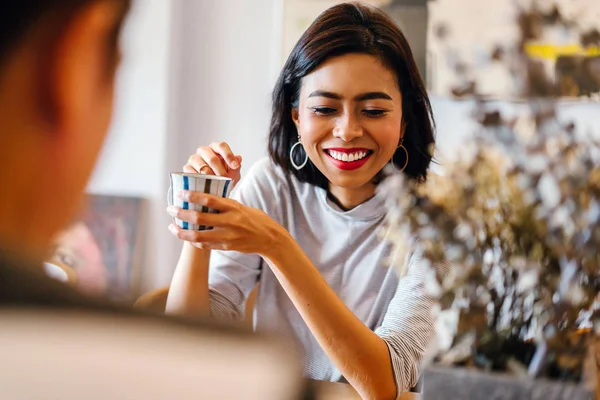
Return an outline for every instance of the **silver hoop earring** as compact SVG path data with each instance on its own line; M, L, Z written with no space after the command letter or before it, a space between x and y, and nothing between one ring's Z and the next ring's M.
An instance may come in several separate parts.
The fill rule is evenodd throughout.
M394 161L395 153L391 161L392 166L395 170L399 172L403 172L407 166L408 164L409 159L409 155L407 149L403 146L403 142L401 139L399 146L396 148L399 149L401 148L405 153L406 155L406 158L403 166L400 170Z
M293 153L297 146L302 146L302 144L300 140L299 140L292 147L291 146L289 158L292 165L296 170L300 170L307 164L308 160L308 156L309 155L305 154L305 158L303 162L299 165L294 161Z

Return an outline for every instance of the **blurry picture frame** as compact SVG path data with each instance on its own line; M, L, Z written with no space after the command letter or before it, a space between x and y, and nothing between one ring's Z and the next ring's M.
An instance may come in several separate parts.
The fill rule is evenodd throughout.
M116 302L131 303L139 295L141 278L145 233L145 211L147 201L140 197L133 197L89 194L85 197L84 205L77 219L70 224L56 239L52 259L61 262L74 270L77 276L77 288L84 293L93 296L104 297Z

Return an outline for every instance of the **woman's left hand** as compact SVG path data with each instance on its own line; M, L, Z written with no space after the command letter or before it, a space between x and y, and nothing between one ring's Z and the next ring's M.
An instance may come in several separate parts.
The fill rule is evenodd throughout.
M183 191L178 195L182 200L210 208L219 210L219 213L206 213L190 210L185 210L173 206L167 207L167 212L173 217L190 223L199 225L212 226L213 230L196 231L184 230L173 224L169 226L169 230L178 238L192 243L199 248L236 251L244 253L252 253L267 257L267 253L279 241L282 235L286 233L285 229L261 210L246 206L234 200L215 196L199 192Z

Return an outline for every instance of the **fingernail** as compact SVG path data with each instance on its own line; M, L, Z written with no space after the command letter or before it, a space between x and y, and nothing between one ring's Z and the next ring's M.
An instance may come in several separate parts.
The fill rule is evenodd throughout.
M188 200L189 196L189 192L185 191L181 191L177 193L178 198L179 198L183 200Z
M168 206L167 209L167 213L173 216L176 216L177 212L177 209L173 206Z
M177 232L177 230L174 225L170 224L168 228L171 233L176 234Z
M239 164L237 161L234 161L231 163L231 167L235 169L239 168L240 165Z

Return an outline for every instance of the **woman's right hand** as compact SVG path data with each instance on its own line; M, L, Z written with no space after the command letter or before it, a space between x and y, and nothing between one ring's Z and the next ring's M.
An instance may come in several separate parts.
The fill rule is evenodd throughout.
M235 155L232 151L228 144L224 142L219 143L214 143L208 146L202 146L197 149L195 154L189 157L187 164L183 167L183 171L189 173L194 173L223 176L233 179L233 185L237 184L240 178L240 174L242 159L241 155Z

